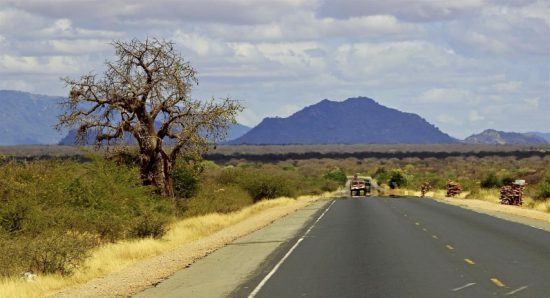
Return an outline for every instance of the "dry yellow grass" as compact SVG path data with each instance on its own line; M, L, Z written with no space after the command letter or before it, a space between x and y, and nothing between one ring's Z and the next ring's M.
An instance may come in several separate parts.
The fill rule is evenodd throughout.
M468 192L464 192L454 198L447 198L445 190L436 190L428 192L425 197L427 197L443 201L449 203L469 208L475 210L484 210L500 212L527 217L540 220L548 221L550 210L550 200L542 201L537 201L527 196L523 197L524 204L521 206L508 206L500 204L500 194L498 189L480 189L477 193L471 194ZM420 191L412 190L399 190L400 195L411 196L420 196ZM534 211L544 212L544 214L538 214Z
M304 196L297 199L281 198L260 202L236 212L227 214L212 214L185 219L174 223L170 228L167 234L161 239L144 239L120 242L103 246L94 250L91 256L79 270L69 277L63 277L56 275L39 276L36 281L29 282L16 278L0 280L0 297L40 297L52 295L64 289L85 283L95 278L119 271L139 261L168 252L178 247L214 233L222 229L242 221L247 218L264 210L285 205L296 204L301 200L307 200L313 198ZM320 197L330 197L329 193Z

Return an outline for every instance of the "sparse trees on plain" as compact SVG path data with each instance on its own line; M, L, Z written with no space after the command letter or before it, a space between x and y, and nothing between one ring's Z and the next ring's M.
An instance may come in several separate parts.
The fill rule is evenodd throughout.
M214 142L223 138L230 125L235 123L236 114L243 109L239 103L231 99L201 101L192 99L190 94L193 86L197 84L197 72L174 48L174 43L156 39L147 39L143 41L133 40L128 42L116 41L112 43L116 52L116 60L106 62L106 69L101 77L91 73L82 76L78 79L63 78L70 90L69 97L63 104L67 110L59 118L58 127L78 128L77 138L81 141L86 139L87 133L96 133L96 144L101 147L124 142L125 138L134 138L139 148L140 171L143 184L156 186L161 194L167 196L174 196L170 172L179 155L189 159L196 159L206 152Z

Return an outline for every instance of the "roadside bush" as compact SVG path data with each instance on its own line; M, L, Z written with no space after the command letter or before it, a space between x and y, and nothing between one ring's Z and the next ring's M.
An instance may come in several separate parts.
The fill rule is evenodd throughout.
M299 183L307 184L307 177L300 177L299 174L293 171L287 171L276 168L259 168L248 166L244 169L240 167L229 167L221 171L215 179L216 183L223 185L237 186L246 191L255 202L264 199L270 199L284 196L289 197L295 197L298 193L297 188Z
M332 180L328 180L326 178L320 189L323 192L331 192L336 190L343 185L339 182ZM320 191L319 194L321 193ZM344 183L345 185L345 182Z
M398 169L391 171L390 176L388 183L391 187L392 185L398 188L402 187L407 186L407 178L405 174L402 170Z
M514 177L506 176L501 179L501 183L502 187L504 185L508 185L513 183L516 179L512 178Z
M196 194L198 190L199 186L199 169L193 167L182 162L180 162L176 164L176 167L172 171L171 175L172 175L173 186L175 195L180 198L190 198Z
M390 174L386 169L385 167L381 167L377 168L373 175L373 178L382 183L388 181L390 178Z
M73 233L52 231L43 234L30 240L24 247L25 254L28 254L29 262L29 270L33 272L46 274L51 273L58 273L62 275L69 275L76 269L89 254L89 249L94 246L93 238L88 235L81 235Z
M160 238L166 233L167 225L169 221L167 217L160 215L156 213L151 213L147 212L136 218L136 222L134 223L132 228L130 232L130 237L141 238L151 237L154 238Z
M41 161L22 164L13 162L0 166L0 266L4 267L1 274L5 275L22 273L16 270L32 270L36 273L52 273L69 274L86 256L86 251L94 245L135 237L158 237L164 233L166 225L172 218L174 212L170 200L155 196L150 188L141 185L138 170L134 167L126 167L94 157L91 162L80 163L73 161Z
M93 236L60 231L47 231L35 237L26 236L14 238L0 237L0 276L13 276L28 271L41 274L58 273L62 275L68 275L81 265L82 261L89 255L89 249L96 245Z
M184 216L196 216L211 213L227 213L237 211L254 203L252 198L247 191L235 185L231 185L221 186L222 185L208 183L207 185L202 185L197 195L186 202L185 211Z
M497 188L501 186L501 182L498 178L495 173L490 173L481 181L480 186L483 188Z
M550 199L550 179L547 178L547 179L539 184L538 189L536 195L536 199L541 200L545 200Z
M23 259L24 250L23 241L16 238L9 237L8 235L0 232L0 277L6 277L15 275L24 272L29 266L24 264L24 257Z
M345 173L339 168L333 168L333 169L325 173L323 177L328 180L334 181L335 182L343 186L347 181L347 177Z
M243 187L249 194L255 202L256 202L262 199L270 199L280 197L294 197L296 194L296 189L291 181L280 175L271 175L267 173L257 172L252 175L245 175L240 182Z

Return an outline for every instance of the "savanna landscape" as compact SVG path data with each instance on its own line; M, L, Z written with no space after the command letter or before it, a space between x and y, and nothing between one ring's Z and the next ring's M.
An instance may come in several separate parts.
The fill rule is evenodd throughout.
M136 149L129 147L111 152L96 153L93 149L73 147L62 155L58 155L64 148L50 147L4 147L2 161L2 226L0 258L4 289L13 282L20 283L20 272L29 272L60 279L71 279L75 274L84 280L95 276L86 274L91 258L117 243L140 243L144 241L162 241L179 224L213 214L235 216L255 204L284 197L292 200L305 195L314 196L342 190L349 176L357 173L373 177L380 186L379 193L389 195L391 181L398 183L397 195L418 194L422 183L429 182L434 186L428 196L443 195L447 180L458 181L463 187L462 199L484 200L499 204L499 188L517 179L525 179L527 183L523 207L550 213L550 160L545 147L482 147L462 147L459 156L441 157L436 154L443 152L456 152L442 146L394 146L390 149L412 157L388 158L307 158L308 153L325 153L346 152L368 154L390 151L389 147L376 150L368 146L358 146L336 151L335 146L247 147L247 151L239 147L221 146L213 151L226 156L226 161L216 163L207 159L192 163L181 161L172 173L175 195L172 199L159 196L152 187L141 186L138 166L132 162ZM253 153L257 156L300 152L303 156L299 159L282 159L275 161L251 161L232 155L236 152ZM498 156L510 150L542 153L529 156ZM144 256L130 254L113 256L125 259L122 267ZM222 227L204 227L188 233L199 233L194 238ZM495 156L476 157L474 153L484 152L488 148ZM436 153L433 157L416 157L417 152ZM149 257L160 251L144 254ZM43 159L34 160L32 154Z
M318 1L54 1L0 0L0 297L446 297L545 296L550 288L550 171L549 24L550 4L544 1Z

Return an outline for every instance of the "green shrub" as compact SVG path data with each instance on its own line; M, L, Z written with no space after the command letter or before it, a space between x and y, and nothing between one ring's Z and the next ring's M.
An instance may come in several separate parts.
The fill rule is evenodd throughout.
M237 211L254 203L254 202L248 192L238 186L230 185L223 186L216 184L207 184L201 186L200 190L197 195L186 202L185 210L185 216L194 216L212 213L227 213Z
M387 171L385 167L379 167L374 173L372 177L378 181L383 182L388 181L390 177L390 173Z
M29 215L31 207L24 201L9 201L4 204L0 210L0 227L8 233L13 235L18 233L24 228L25 222L31 220Z
M130 233L131 237L142 238L150 237L155 238L159 238L163 236L166 232L167 225L169 221L167 217L160 215L157 213L145 213L140 216L136 218L136 222L134 223Z
M480 186L483 188L496 188L501 186L501 182L498 178L495 173L489 173L481 182Z
M512 177L508 176L501 178L501 186L506 185L512 184L516 179Z
M407 186L407 178L405 174L402 170L398 169L391 171L388 183L390 187L394 186L398 188L402 187Z
M342 184L338 182L333 180L329 180L325 179L323 182L323 183L320 188L321 191L324 192L329 192L336 191Z
M87 239L92 238L95 244L135 237L158 237L164 233L166 225L171 219L174 211L170 200L156 197L151 188L142 186L136 167L119 166L115 163L94 157L91 162L80 163L60 160L42 161L22 164L13 162L0 166L0 255L0 265L8 267L0 274L19 273L13 270L34 270L35 272L68 274L86 255L86 251L91 247ZM13 259L13 265L8 266L5 258ZM18 250L26 253L18 255Z
M21 239L9 237L8 235L4 233L0 230L0 277L6 277L15 275L27 271L29 266L24 264L24 243Z
M541 200L543 200L550 199L550 180L547 179L539 184L536 195L536 199Z
M177 197L182 198L189 198L193 196L197 193L199 186L199 174L197 169L195 169L188 165L180 162L176 166L172 171L171 175L172 177L174 192Z
M14 238L0 237L0 276L13 276L28 271L41 274L58 273L64 275L68 275L81 265L84 260L89 254L89 250L96 245L93 236L53 230L48 230L38 235L31 237L27 236Z
M264 199L270 199L280 197L294 197L296 193L296 189L292 187L292 181L282 176L276 175L271 175L266 173L256 172L255 175L251 175L245 176L242 182L244 189L248 192L255 202Z
M341 185L345 185L345 184L347 181L347 177L345 173L339 168L335 168L325 173L324 176L325 179L334 181Z
M46 274L51 273L59 273L63 275L69 275L77 268L89 254L89 249L94 246L93 238L89 236L74 234L75 233L59 232L54 231L45 233L29 241L25 247L25 254L28 254L30 271Z

